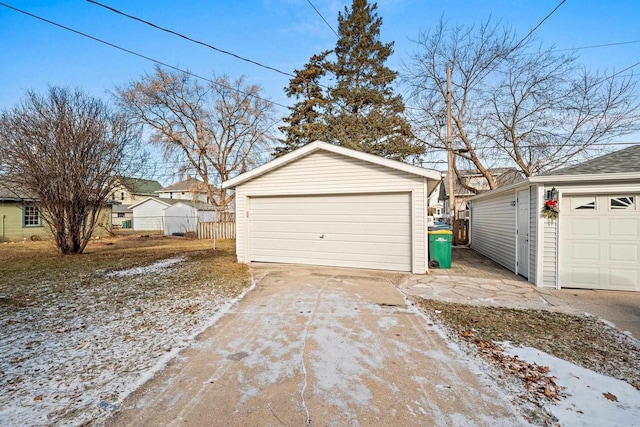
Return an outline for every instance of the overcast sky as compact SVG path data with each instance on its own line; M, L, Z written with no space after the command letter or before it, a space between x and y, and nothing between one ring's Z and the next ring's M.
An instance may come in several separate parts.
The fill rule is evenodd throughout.
M104 4L222 49L288 73L303 66L312 55L335 46L336 36L307 0L255 0L237 1L99 0ZM41 92L50 84L77 87L108 100L108 92L116 85L123 85L153 69L153 62L102 44L0 5L0 109L14 106L29 88ZM189 70L209 78L215 73L237 77L245 74L248 83L263 85L265 96L280 104L291 105L283 91L290 77L254 65L165 33L86 1L0 0L4 3L165 63ZM535 33L540 43L562 49L620 43L616 45L579 50L581 61L591 69L618 71L640 62L640 0L567 0ZM383 18L381 38L383 42L395 41L395 53L387 65L397 70L415 48L411 40L416 38L420 31L436 25L442 13L451 23L474 24L491 17L513 27L520 37L524 36L558 5L560 0L469 1L459 0L380 0L377 13ZM337 31L337 13L352 1L310 0L333 28ZM640 64L623 74L640 74ZM278 116L287 115L287 109L278 106Z

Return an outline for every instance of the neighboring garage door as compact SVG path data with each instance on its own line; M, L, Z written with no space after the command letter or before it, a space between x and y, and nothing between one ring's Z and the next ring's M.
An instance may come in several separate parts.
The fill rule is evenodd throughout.
M254 197L250 199L250 261L291 263L406 271L411 271L411 206L409 193L396 194L336 195L282 197Z
M560 216L560 253L559 266L561 287L640 291L640 210L638 206L638 194L617 194L615 195L576 195L563 197Z

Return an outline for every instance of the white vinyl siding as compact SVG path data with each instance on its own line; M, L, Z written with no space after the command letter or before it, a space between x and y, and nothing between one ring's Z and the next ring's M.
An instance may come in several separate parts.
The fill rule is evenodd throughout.
M557 221L549 219L544 219L543 222L544 245L543 252L543 282L541 286L555 288L557 285L557 273L556 275L557 267Z
M415 273L424 273L426 268L425 262L426 246L425 213L426 209L425 182L427 178L358 159L327 151L317 151L236 186L237 237L236 246L239 262L250 262L249 234L247 227L251 221L251 209L249 205L250 198L262 196L281 196L361 194L404 193L410 195L412 238L411 270Z
M406 271L411 271L411 232L410 195L406 193L392 194L340 195L269 197L251 197L250 236L250 251L251 261L291 263Z
M516 241L516 192L511 192L499 194L494 197L481 199L472 201L472 209L470 229L471 235L471 248L493 260L511 271L515 271Z
M195 208L181 203L176 204L168 207L163 211L164 229L164 235L171 235L174 233L178 233L197 232L197 212Z
M168 205L159 201L151 199L132 207L133 215L133 229L137 231L159 231L163 230L163 211Z
M537 248L537 221L538 217L537 194L537 187L532 186L530 189L530 225L529 229L530 233L529 242L529 272L528 281L532 283L536 283L536 270L537 262L536 264Z

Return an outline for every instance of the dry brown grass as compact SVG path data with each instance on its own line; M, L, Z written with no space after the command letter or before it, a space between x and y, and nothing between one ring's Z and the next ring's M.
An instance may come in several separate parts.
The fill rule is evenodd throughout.
M476 341L499 342L509 341L514 344L536 348L554 356L603 374L626 381L638 388L640 384L640 346L638 342L593 317L570 315L539 310L520 310L498 307L484 307L450 303L426 299L415 299L416 303L435 320L442 324L454 335L472 342Z
M234 241L218 241L217 250L212 250L212 241L171 238L156 236L128 236L126 237L113 237L91 241L83 255L61 255L50 242L9 243L0 245L0 294L7 296L18 294L29 294L36 284L48 284L52 287L86 281L97 274L147 265L160 260L177 256L183 256L187 258L190 268L184 270L178 280L189 282L206 280L212 281L230 296L236 295L250 283L250 277L247 267L236 262Z

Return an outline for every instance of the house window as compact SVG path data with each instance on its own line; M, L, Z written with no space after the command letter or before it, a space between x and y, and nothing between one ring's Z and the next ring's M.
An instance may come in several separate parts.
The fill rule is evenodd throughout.
M171 191L169 194L169 198L172 199L173 199L173 194Z
M125 193L123 192L121 192L121 200L124 200L125 198Z
M36 227L41 226L41 217L39 208L35 206L24 206L23 211L23 227Z
M441 207L440 209L439 207L435 209L435 215L437 216L441 216L442 214Z
M575 196L571 198L571 206L572 210L596 210L596 196Z
M125 213L123 212L119 212L118 214L117 212L117 217L119 218L123 218L125 217Z
M617 197L609 197L609 205L611 210L635 210L635 201L636 201L634 196L621 196Z

